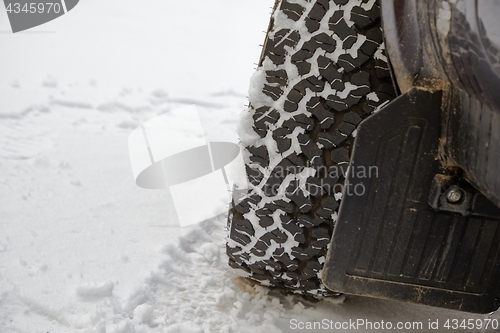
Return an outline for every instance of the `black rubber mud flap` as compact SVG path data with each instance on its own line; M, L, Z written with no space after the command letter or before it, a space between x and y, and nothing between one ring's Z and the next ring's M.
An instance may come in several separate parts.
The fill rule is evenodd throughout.
M473 209L457 210L433 208L429 203L436 194L436 179L442 172L440 163L437 159L441 124L441 92L432 92L415 88L394 101L361 124L356 139L348 179L323 274L323 282L330 290L352 294L407 301L471 312L486 313L495 310L495 300L500 294L500 268L498 257L500 242L499 218L494 206L493 213L485 214ZM450 199L459 199L456 204L467 204L457 196Z

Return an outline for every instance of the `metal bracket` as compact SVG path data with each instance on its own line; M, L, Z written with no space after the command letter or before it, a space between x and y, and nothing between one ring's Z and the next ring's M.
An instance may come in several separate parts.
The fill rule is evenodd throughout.
M447 175L436 175L433 181L429 198L429 204L434 209L443 212L449 212L458 213L463 216L467 216L471 215L497 219L500 219L500 208L495 205L486 197L482 194L478 192L469 184L465 182L460 182L456 177Z

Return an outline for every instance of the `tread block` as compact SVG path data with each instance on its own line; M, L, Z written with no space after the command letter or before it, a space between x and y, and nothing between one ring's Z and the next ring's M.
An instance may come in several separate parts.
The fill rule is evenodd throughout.
M348 112L344 117L344 121L351 124L356 125L358 125L361 121L362 120L360 116L353 112Z
M323 145L325 149L330 149L334 147L335 147L334 141L334 137L328 133L326 132L321 132L320 134L319 132L317 139L319 143Z
M300 127L306 130L310 130L312 129L314 125L314 121L305 115L303 114L299 114L288 120L283 123L283 126L293 131L296 127Z
M297 68L299 75L303 76L304 75L308 74L311 70L311 63L310 63L306 61L299 61L301 62L296 62L295 65Z
M234 206L236 210L237 211L242 214L246 214L247 213L252 209L251 205L258 205L256 204L260 201L260 197L259 197L255 195L252 196L247 198L238 203L236 206Z
M339 130L339 132L346 135L346 136L351 134L356 128L356 126L345 122L341 124L338 130Z
M313 92L322 92L324 88L325 84L325 82L321 80L320 80L314 76L310 76L304 80L307 87L308 88Z
M294 112L298 110L298 103L292 102L290 100L286 100L284 103L284 110L287 112Z
M310 228L318 225L321 224L321 220L319 219L314 219L307 215L299 215L297 218L297 222L300 227Z
M292 55L291 60L293 63L298 62L300 62L309 59L313 56L314 52L314 50L310 51L312 50L304 49L304 48Z
M347 23L343 20L339 20L335 21L334 19L335 15L329 20L330 30L334 31L337 36L342 40L344 40L349 36L356 36L357 34L355 30L347 25Z
M251 161L261 165L261 166L265 167L269 165L269 159L267 149L264 145L259 147L249 147L245 148L251 153L250 159Z
M275 110L271 110L273 111L258 113L256 112L253 118L254 118L254 126L257 130L266 131L267 133L268 128L268 124L275 124L278 120L280 116L278 112Z
M386 62L380 59L376 59L375 62L375 71L376 75L379 79L390 78L390 71L388 66Z
M329 110L321 103L317 103L314 108L308 108L308 112L309 111L317 118L320 123L322 129L324 130L330 128L332 124L333 125L335 121L333 116Z
M306 186L306 190L310 193L311 196L316 197L320 197L324 195L324 191L321 182L321 180L315 177L309 177L307 180Z
M255 234L254 228L253 227L250 221L243 219L233 218L234 223L234 228L239 231L243 233L245 233L251 236L254 236Z
M338 67L328 58L323 56L319 56L318 59L319 72L321 76L331 83L337 80L341 80L342 78L342 74L338 71Z
M265 55L275 64L277 65L281 65L285 63L285 56L283 56L277 55L269 51L266 51Z
M278 137L283 137L292 133L292 129L291 131L288 127L282 127L275 129L273 132L273 136Z
M330 36L325 33L320 34L313 37L318 47L319 47L327 52L333 52L335 51L336 43L334 39Z
M278 200L274 202L274 205L285 212L286 213L292 213L293 211L293 204L290 203L283 200ZM284 218L288 216L286 215L284 216L282 216L282 221L284 221Z
M313 160L313 158L322 156L322 152L321 151L314 141L310 140L309 136L304 134L300 135L299 136L299 141L302 151L302 152L309 160ZM305 140L305 143L301 143L304 142Z
M281 11L290 19L295 21L299 20L303 13L305 9L301 6L298 4L292 3L286 0L283 0L280 7Z
M345 148L337 148L332 151L331 157L331 161L338 164L340 163L344 163L349 162L350 158L349 157L349 151Z
M338 64L348 73L349 73L361 67L369 58L369 56L362 52L361 48L357 53L356 57L354 58L349 54L343 54L339 56Z
M280 138L275 138L278 148L279 153L283 153L290 149L292 144L292 140L287 138L284 139Z
M276 229L271 232L271 233L273 236L273 238L277 243L282 244L286 242L287 240L287 235L281 231L277 229Z
M357 27L362 29L367 27L375 22L380 16L380 8L378 4L374 4L372 8L368 11L358 6L354 7L351 12L351 18Z
M321 207L316 213L319 216L324 219L327 219L331 217L338 208L339 206L335 199L329 196L322 200Z
M283 93L283 92L279 87L267 85L268 84L264 84L263 93L267 95L273 99L275 101L279 99L279 98Z
M240 244L245 246L246 245L250 243L251 241L250 237L238 231L233 229L231 235L232 233L232 239Z
M270 260L264 260L263 262L268 266L272 268L275 271L281 271L282 268L280 264L274 261Z
M247 166L246 168L246 172L249 180L252 185L257 186L261 182L263 178L263 174L258 170Z
M312 208L312 204L310 200L303 193L298 187L298 182L296 181L291 181L289 185L286 190L286 196L291 200L297 205L300 212L305 213L309 212Z
M302 99L304 96L298 91L294 89L292 89L289 93L287 97L288 100L295 103L299 103Z
M313 6L311 10L308 15L308 17L313 19L317 21L321 21L321 20L324 16L326 13L328 7L326 8L321 4L317 2L313 5Z
M267 78L266 79L268 83L276 83L280 85L286 85L288 81L288 77L286 71L284 70L278 70L274 71L266 71Z
M343 41L343 45L342 45L344 49L349 49L356 43L358 39L357 36L351 36L353 35L346 37Z
M320 23L319 21L312 18L306 18L305 20L305 24L308 31L308 32L312 33L316 31L320 28Z
M349 108L347 104L344 100L339 97L335 95L329 95L326 100L327 105L334 109L336 111L344 111L348 109Z
M364 71L360 71L360 72L353 74L350 81L351 83L357 86L365 86L369 87L370 83L370 79L369 81L370 76L368 72Z
M306 249L299 247L294 247L292 248L292 252L291 254L300 260L306 260L310 259L315 256L319 253L321 249L317 249L310 247L304 248Z

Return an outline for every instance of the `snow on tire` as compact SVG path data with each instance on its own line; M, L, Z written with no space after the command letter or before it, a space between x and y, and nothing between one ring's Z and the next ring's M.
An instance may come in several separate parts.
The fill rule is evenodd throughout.
M242 143L250 190L248 197L231 207L228 220L229 230L227 249L230 265L246 272L248 276L264 284L288 289L298 293L320 296L333 295L323 285L320 279L322 268L336 220L344 182L357 124L395 96L384 48L379 5L376 0L277 0L258 69L252 79L249 91L250 107L242 113L239 126L239 135Z

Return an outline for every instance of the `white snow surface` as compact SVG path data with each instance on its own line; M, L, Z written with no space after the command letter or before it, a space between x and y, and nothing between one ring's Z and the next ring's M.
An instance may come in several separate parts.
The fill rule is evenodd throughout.
M426 321L441 318L479 318L473 315L395 302L358 297L353 297L316 301L267 289L239 276L239 272L228 267L225 252L225 216L220 216L188 228L179 228L169 191L143 190L134 185L126 139L132 129L159 114L190 104L197 104L208 141L236 141L237 116L244 108L249 83L268 22L272 0L209 0L177 1L85 0L63 17L25 32L12 35L4 9L0 9L0 41L2 48L0 67L0 216L0 332L94 332L98 333L191 332L291 332L291 319L301 322L328 320L347 321L362 318L374 321Z

